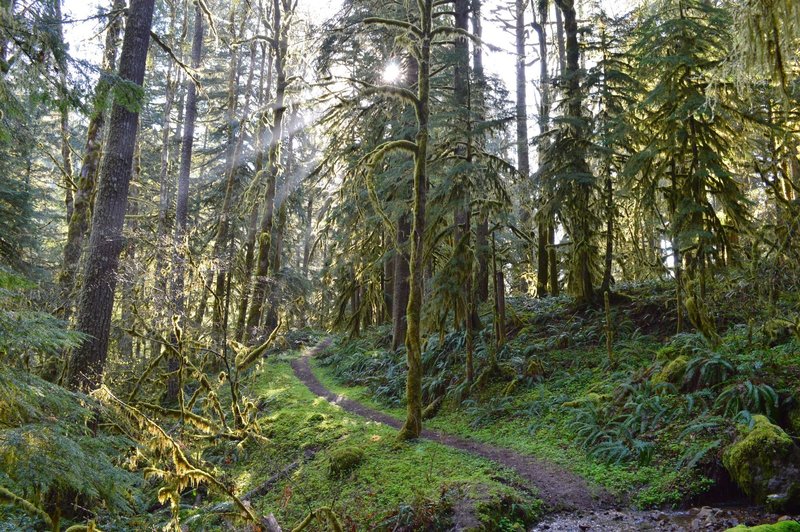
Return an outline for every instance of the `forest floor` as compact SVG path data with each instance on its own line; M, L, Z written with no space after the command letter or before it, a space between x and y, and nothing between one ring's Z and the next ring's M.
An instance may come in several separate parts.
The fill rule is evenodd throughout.
M537 459L531 456L518 453L512 450L424 428L422 438L432 441L485 458L513 470L528 482L536 489L538 496L550 510L563 511L608 507L613 499L609 494L600 488L591 486L579 476L555 464ZM401 427L402 421L385 413L376 410L329 390L316 378L308 360L320 351L315 347L304 352L302 356L292 361L291 365L295 374L312 392L347 411L372 421L384 424L396 429ZM320 344L327 346L327 341Z
M616 497L603 488L555 463L509 449L436 430L424 429L422 438L490 460L514 471L532 487L545 506L543 518L529 530L537 532L582 531L607 532L661 531L679 532L692 531L723 531L742 523L753 525L774 522L779 516L765 513L762 508L748 505L740 500L718 507L707 506L668 510L637 510L630 507L626 496ZM329 346L330 340L326 339L302 351L300 356L289 361L294 374L311 392L348 412L372 422L379 423L398 430L402 424L401 410L383 407L370 401L374 408L347 396L359 396L359 388L348 389L333 384L323 368L314 363L314 357ZM333 391L319 380L318 376L338 390Z

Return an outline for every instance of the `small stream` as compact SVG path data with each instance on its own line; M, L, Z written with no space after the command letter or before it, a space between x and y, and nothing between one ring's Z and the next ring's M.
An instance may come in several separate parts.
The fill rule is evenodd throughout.
M704 506L685 510L671 510L665 511L657 510L643 511L627 510L623 511L613 510L602 510L550 515L532 528L530 532L628 532L651 531L666 532L723 531L741 524L752 526L790 519L800 520L799 516L785 516L766 513L763 508L734 506L728 507L714 507Z

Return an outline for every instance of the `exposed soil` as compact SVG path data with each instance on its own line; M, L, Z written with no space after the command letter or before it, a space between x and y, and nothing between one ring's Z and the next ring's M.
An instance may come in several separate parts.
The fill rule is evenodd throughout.
M608 508L612 502L611 495L599 488L589 486L584 479L552 463L544 461L503 448L436 431L425 429L422 433L422 438L437 442L487 459L514 471L521 477L530 483L537 492L537 496L553 511L586 510ZM314 375L308 360L326 348L330 341L326 340L307 350L300 358L290 361L295 374L312 392L349 412L379 423L398 429L402 426L402 422L388 415L337 394L326 388Z

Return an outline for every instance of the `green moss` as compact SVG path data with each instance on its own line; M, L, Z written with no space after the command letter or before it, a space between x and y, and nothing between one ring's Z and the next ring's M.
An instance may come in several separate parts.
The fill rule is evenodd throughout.
M672 345L667 345L660 348L656 351L656 359L661 362L668 362L673 360L680 355L680 350Z
M329 475L333 478L342 478L359 466L364 459L364 451L357 447L347 446L330 452Z
M599 394L594 392L590 392L584 396L572 401L563 402L562 406L570 408L574 408L579 407L588 402L593 403L597 405L601 405L606 402L611 400L612 398L610 394Z
M752 527L748 527L745 525L740 525L729 529L725 532L741 531L764 532L800 532L800 524L796 521L782 521L774 524L765 524Z
M800 478L792 480L790 469L797 467L798 450L789 436L779 427L771 423L765 416L757 415L753 417L753 426L744 430L743 435L732 445L726 449L723 455L723 464L739 487L757 503L767 503L779 510L786 505L793 506L793 500L800 496ZM778 498L774 497L775 492L779 494Z
M630 495L634 505L641 507L655 507L679 502L706 489L709 483L687 470L678 470L671 466L643 466L600 462L589 457L585 450L571 443L568 438L570 431L568 424L569 418L560 403L546 415L537 420L537 428L532 428L530 420L522 416L496 419L478 428L473 427L458 402L446 401L438 415L426 423L426 427L511 449L556 463L617 495ZM518 411L523 411L533 402L552 401L565 395L581 397L580 403L588 400L602 403L612 399L610 394L587 391L603 389L608 375L604 369L597 368L590 371L581 370L567 377L549 379L534 388L521 387L513 398L513 403ZM316 377L330 389L339 394L359 401L402 420L403 410L390 408L374 400L365 387L348 387L336 381L329 368L312 364ZM487 397L500 393L504 385L498 384L485 390ZM565 358L574 360L575 353L564 353ZM584 353L588 359L593 359L592 353ZM550 353L555 356L561 353Z
M281 481L264 496L252 503L262 515L273 513L281 524L291 528L307 515L308 509L329 505L339 518L359 530L372 528L398 514L401 509L436 508L438 512L447 512L447 507L439 504L442 494L459 485L468 493L491 493L491 499L536 507L536 498L512 486L524 486L524 482L512 472L498 468L496 464L433 442L422 440L409 444L396 444L396 430L350 414L315 395L296 379L288 363L292 356L280 355L264 364L248 387L253 394L270 402L269 414L260 421L263 434L270 438L271 444L259 446L238 462L230 473L238 492L245 492L258 486L291 463L302 459L305 450L314 451L313 457L301 463L287 479ZM331 465L347 449L363 452L363 458L354 473L331 477ZM447 521L447 515L441 514L437 518ZM215 528L207 523L199 528Z
M657 373L652 379L652 383L666 383L677 384L681 382L685 373L689 361L687 357L682 355L670 361L659 373Z

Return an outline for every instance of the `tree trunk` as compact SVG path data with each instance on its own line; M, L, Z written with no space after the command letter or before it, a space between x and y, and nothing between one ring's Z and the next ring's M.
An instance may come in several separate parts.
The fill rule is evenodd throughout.
M532 25L538 36L540 72L539 78L541 99L540 100L538 124L540 134L537 147L539 166L539 177L537 185L539 196L540 208L537 218L537 282L536 289L537 297L544 297L548 295L549 262L548 239L550 225L553 223L553 216L549 209L543 207L548 203L546 180L550 177L543 174L543 168L549 145L547 138L544 134L550 128L550 79L548 67L547 32L549 4L548 0L543 0L532 3L534 18Z
M175 91L178 84L177 80L173 80L173 69L171 64L167 73L165 88L164 121L162 133L162 144L160 158L159 191L159 204L156 243L156 262L154 286L152 297L154 314L153 321L153 330L159 330L163 316L163 309L167 307L168 298L167 293L167 265L168 235L171 223L169 217L172 193L172 188L169 180L171 164L171 145L174 141L173 136L173 130L170 117L175 99ZM152 340L151 345L151 356L156 356L160 353L161 345L158 340ZM173 21L175 16L173 9Z
M242 284L242 291L239 302L237 315L236 338L238 342L244 341L246 320L250 294L252 273L255 256L255 243L259 228L259 219L260 205L257 200L251 209L246 240L244 247L244 262ZM258 105L260 109L265 99L270 95L272 83L273 59L268 53L267 44L262 44L259 81ZM264 146L266 127L264 114L259 117L256 135L256 159L255 164L256 176L262 175L264 162Z
M398 437L402 440L416 438L420 435L422 427L422 409L421 314L423 302L423 282L425 250L426 208L428 184L427 169L428 140L429 140L431 42L433 38L433 26L432 22L433 0L420 0L418 4L420 11L421 34L419 46L418 69L418 88L416 110L418 125L414 163L411 244L409 267L409 298L407 312L407 326L405 342L407 353L408 372L406 389L407 409L407 417Z
M474 290L475 304L483 303L488 300L489 272L488 215L484 209L480 209L476 226L476 235L475 250L477 265ZM473 73L475 81L472 91L474 95L474 102L473 115L476 121L481 122L485 120L485 97L486 83L483 64L482 46L473 46ZM478 40L482 39L481 11L481 0L472 0L471 9L472 33ZM484 147L484 135L476 135L475 142L480 149Z
M106 153L104 157L92 221L92 230L77 313L77 329L86 335L86 340L72 353L67 382L73 389L92 389L100 383L106 359L119 256L123 246L122 229L126 207L139 114L117 103L112 108ZM131 0L127 17L125 35L121 52L119 74L121 79L139 86L143 84L155 0Z
M522 201L520 203L520 222L524 231L528 232L532 219L532 207L528 202L530 187L529 179L530 175L528 125L527 118L526 41L525 8L526 0L516 0L515 9L516 75L516 142L517 168L521 176ZM523 243L525 250L525 270L532 259L532 249L527 243ZM522 276L520 289L524 293L528 292L528 284L526 278Z
M580 55L577 18L573 0L556 0L557 6L563 11L566 40L566 70L564 75L566 82L566 116L571 119L571 123L567 128L567 132L570 137L570 142L575 144L570 151L567 169L571 174L589 176L591 171L586 161L584 150L579 146L586 134L585 128L582 124L582 97L580 83ZM593 227L590 211L590 202L592 191L592 183L583 178L571 186L572 204L569 228L572 247L570 287L573 294L580 304L586 304L595 299L591 272Z
M135 293L137 280L130 271L123 274L121 292L126 295L120 302L121 308L120 319L121 325L118 329L118 351L123 361L129 362L133 354L133 337L124 329L132 324L134 319ZM134 156L128 206L126 214L127 218L123 230L133 237L138 230L138 218L139 211L138 198L140 194L137 190L140 185L141 175L141 147L139 137L137 140ZM129 266L129 270L136 269L136 248L134 240L126 238L124 253L124 260Z
M311 255L311 240L313 228L313 217L314 195L313 191L308 192L308 197L306 209L306 224L303 241L302 271L303 277L308 278L309 266Z
M229 268L231 257L226 257L224 252L228 246L230 227L230 213L238 166L237 161L241 158L245 135L244 125L250 112L250 97L255 69L256 49L253 43L250 49L250 66L245 89L245 102L241 115L239 136L231 153L226 167L227 177L225 193L216 232L213 258L217 263L216 272L214 306L212 324L212 336L219 341L221 334L224 300L222 296L225 290L226 280L226 275L230 275ZM229 107L236 99L237 85L234 80L229 88ZM231 111L229 126L232 131L234 115Z
M459 278L463 280L463 291L460 298L463 303L463 315L456 311L456 319L464 324L465 331L465 375L468 382L472 382L474 377L473 356L473 327L477 313L475 309L475 295L473 289L473 256L471 242L471 204L468 186L469 178L464 176L460 202L455 213L454 252L459 255L457 262L460 266ZM454 91L454 102L456 109L456 131L463 131L456 154L471 163L473 153L472 138L472 124L470 116L469 53L469 43L466 37L456 37L455 46ZM468 32L470 0L455 0L455 28L464 32ZM459 328L462 323L456 323Z
M551 216L550 222L547 227L547 234L548 244L547 251L549 266L550 295L557 296L560 294L559 279L558 262L555 245L555 219Z
M604 261L604 269L603 278L600 289L600 293L605 293L609 291L612 278L613 248L614 212L613 184L610 174L605 177L606 214L606 241Z
M249 311L246 319L245 341L256 331L262 318L270 268L271 238L274 214L274 204L277 179L280 173L280 158L282 145L283 123L286 109L284 100L288 83L285 70L288 47L288 28L282 28L281 0L273 0L274 63L276 72L276 97L274 106L267 171L267 189L263 199L264 209L258 240L258 256Z
M171 295L173 307L173 323L171 339L181 351L181 331L185 329L185 300L184 285L185 263L188 252L187 234L188 224L188 203L195 124L197 112L197 88L193 79L187 77L187 92L184 118L180 165L176 201L175 229L174 234L173 268L171 280ZM196 6L192 41L191 58L192 68L196 71L200 64L203 38L203 14L200 7ZM179 367L179 362L175 356L170 356L167 361L168 377L166 401L172 402L178 397L178 379L175 373Z
M392 308L392 349L395 350L405 343L405 336L407 327L406 316L409 294L409 259L407 250L409 234L411 229L408 215L402 215L398 221L397 239L394 260Z
M68 319L73 305L72 294L76 287L75 277L79 266L81 253L85 237L88 231L91 214L91 203L95 190L97 174L102 152L103 129L105 122L107 101L111 87L107 74L113 71L115 67L119 36L122 28L122 11L125 6L125 0L113 0L110 16L111 20L106 33L104 45L103 71L95 89L93 113L89 121L84 154L74 196L72 212L68 220L67 239L64 251L61 273L59 279L63 317Z

